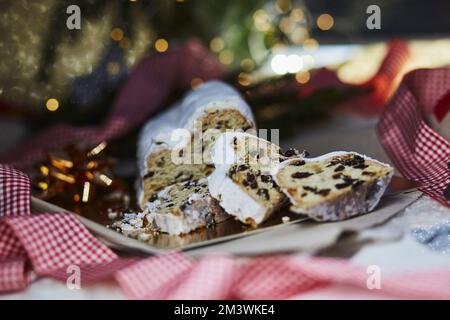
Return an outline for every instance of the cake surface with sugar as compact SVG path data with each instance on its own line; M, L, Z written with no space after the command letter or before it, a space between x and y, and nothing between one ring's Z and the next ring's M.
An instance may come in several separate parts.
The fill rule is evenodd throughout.
M371 211L376 206L390 181L394 170L388 165L360 154L352 152L334 152L315 158L305 158L301 157L287 160L273 171L273 178L292 203L291 210L295 212L305 214L318 221L332 221L344 219Z
M236 132L229 132L221 135L217 140L212 149L212 159L216 169L208 178L209 189L212 196L219 200L220 204L228 214L232 215L245 224L256 226L263 222L277 209L283 204L285 197L273 180L270 173L281 161L286 159L278 146L258 137L249 134ZM293 155L299 154L293 151Z
M210 156L210 149L218 135L227 130L237 130L246 131L254 128L254 120L250 109L238 92L229 86L219 81L211 81L202 85L197 89L186 95L182 101L148 122L141 133L138 146L138 162L140 174L138 183L138 198L141 208L155 194L167 186L179 182L201 179L208 176L214 169ZM177 129L183 129L188 132L190 136L174 135Z

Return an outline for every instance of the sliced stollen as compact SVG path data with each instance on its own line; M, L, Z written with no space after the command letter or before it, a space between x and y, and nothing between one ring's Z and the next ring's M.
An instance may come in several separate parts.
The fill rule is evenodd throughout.
M143 240L147 237L156 232L163 232L172 235L177 235L186 234L199 228L212 226L229 218L219 205L217 200L210 196L206 179L202 179L198 181L188 181L174 184L165 188L158 193L153 195L148 203L146 203L144 212L138 214L125 216L123 220L114 224L113 227L118 228L121 233Z
M255 122L250 108L236 90L222 82L212 81L204 84L187 94L181 101L147 123L140 134L138 145L138 156L139 178L137 182L138 200L142 208L151 196L157 193L167 186L179 182L201 179L209 175L214 169L210 159L210 148L218 135L227 130L238 130L245 131L255 128Z
M314 158L306 158L300 157L287 160L281 163L272 173L274 179L281 189L288 197L292 205L291 210L297 213L305 214L318 221L332 221L345 219L360 214L367 213L375 208L389 183L393 174L393 170L391 166L354 152L333 152Z
M219 205L217 200L212 197L209 192L206 179L202 179L198 181L188 181L175 184L164 189L152 198L146 205L146 209L147 213L146 218L154 230L168 233L172 235L176 235L185 234L197 229L204 227L208 227L225 220L229 217L222 209Z
M218 137L211 154L215 169L213 173L208 177L208 184L211 195L219 201L222 208L229 214L246 224L257 226L266 220L275 210L281 206L286 198L274 181L270 173L281 161L286 159L278 146L256 136L239 132L227 132ZM298 152L290 150L290 154L299 156Z

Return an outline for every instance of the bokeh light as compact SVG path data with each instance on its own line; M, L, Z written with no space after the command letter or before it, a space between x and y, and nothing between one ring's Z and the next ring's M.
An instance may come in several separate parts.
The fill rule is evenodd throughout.
M223 64L228 65L232 63L234 59L234 54L231 50L227 49L226 49L222 51L221 51L219 55L219 61Z
M303 10L299 8L296 8L292 10L290 14L291 19L296 22L301 22L305 20L305 16Z
M110 35L113 40L118 42L122 40L124 36L124 33L122 29L118 28L113 28Z
M269 31L272 26L270 17L264 10L260 9L254 12L253 18L255 27L258 31L265 32Z
M325 31L328 30L329 30L333 27L334 23L334 21L333 17L329 14L321 14L317 19L316 23L317 23L318 28Z
M157 39L155 42L155 50L162 53L163 52L167 51L169 47L169 44L167 40L160 38L162 39Z
M241 59L240 65L242 69L248 71L252 70L255 66L255 65L254 61L250 58L246 58L242 60Z
M295 79L296 77L297 82L301 84L305 84L305 83L309 82L310 78L310 73L307 71L301 71L297 73Z
M224 43L223 39L222 39L218 37L214 37L210 42L210 49L214 52L219 52L224 49L225 44Z
M273 71L277 74L282 75L288 73L296 73L302 70L303 65L302 58L299 56L294 54L288 55L281 54L277 54L272 58L271 63L271 67Z
M54 98L51 98L47 100L46 104L46 108L50 111L56 111L59 107L59 102L58 100Z
M313 51L319 48L319 44L317 40L313 38L308 38L310 39L306 39L303 43L304 49L307 51Z
M249 86L251 83L251 76L247 73L241 72L238 76L238 81L240 85L245 86Z

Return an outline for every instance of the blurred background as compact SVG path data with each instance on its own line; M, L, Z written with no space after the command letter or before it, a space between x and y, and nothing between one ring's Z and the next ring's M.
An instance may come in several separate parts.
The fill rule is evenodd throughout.
M450 39L450 20L446 18L450 9L450 2L443 0L379 0L375 1L357 0L248 0L244 1L226 0L221 1L207 0L114 0L110 1L90 0L73 1L51 0L34 1L4 0L0 4L0 96L3 107L25 108L48 115L53 112L58 113L57 119L83 122L95 120L101 106L100 100L118 87L131 68L143 57L164 52L194 37L203 42L226 68L241 75L241 83L250 85L248 74L260 69L275 74L304 71L326 65L338 68L338 77L347 82L362 82L372 76L385 53L385 41L397 36L413 41L415 59L408 63L427 67L445 64L450 61ZM81 30L67 30L67 6L77 4L81 10ZM368 30L366 8L373 4L380 6L382 29ZM299 54L304 59L297 59L293 56L287 62L279 54L287 51ZM362 49L366 50L363 63L358 59ZM299 76L301 82L307 82L307 73ZM329 47L342 44L351 46Z

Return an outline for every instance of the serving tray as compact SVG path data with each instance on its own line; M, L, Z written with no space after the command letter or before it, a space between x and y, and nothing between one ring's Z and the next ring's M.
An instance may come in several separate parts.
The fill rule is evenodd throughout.
M231 218L217 224L211 228L204 228L187 235L177 236L173 236L166 234L159 234L152 237L146 242L142 242L125 236L101 224L90 219L74 213L50 203L33 197L31 202L33 212L67 212L73 214L90 230L110 247L127 252L151 254L161 254L176 250L192 250L202 247L215 245L223 242L251 236L287 227L296 224L307 222L311 225L323 225L327 223L318 223L311 221L308 217L289 212L288 207L284 207L259 227L256 229L250 228ZM394 177L391 182L385 194L381 200L377 210L366 215L376 215L378 210L383 210L390 197L413 190L418 186L400 177ZM397 210L398 208L394 206L391 210Z

